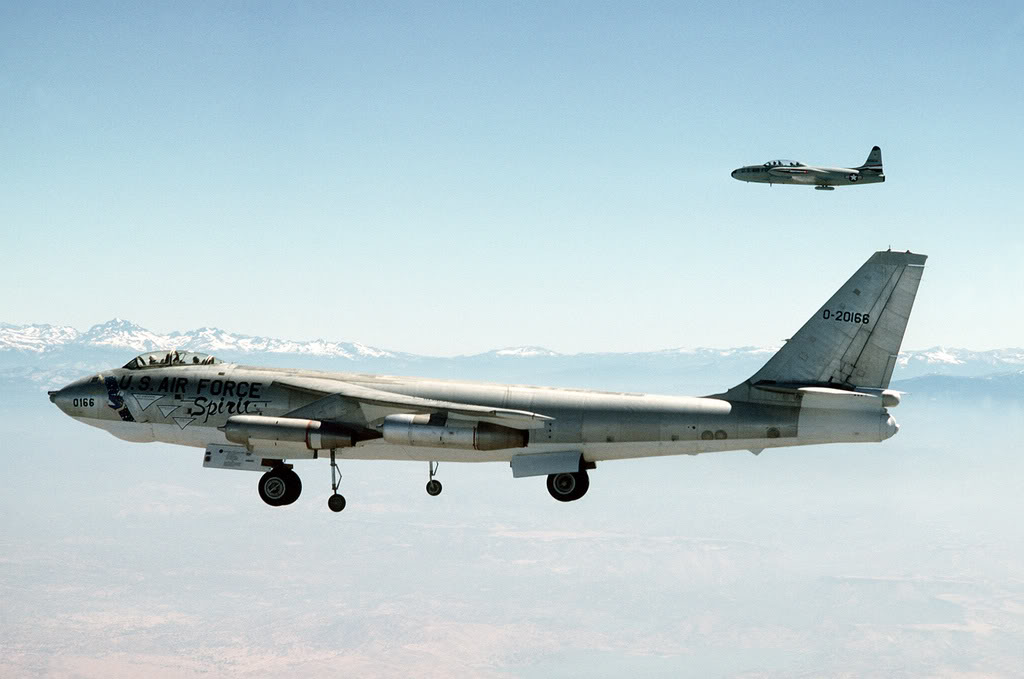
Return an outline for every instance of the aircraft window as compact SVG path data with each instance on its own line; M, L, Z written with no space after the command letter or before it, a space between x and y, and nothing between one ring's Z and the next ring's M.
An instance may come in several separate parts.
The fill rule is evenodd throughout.
M210 365L223 363L222 361L212 356L202 353L171 350L154 352L143 354L131 360L123 367L130 370L174 366L199 365Z

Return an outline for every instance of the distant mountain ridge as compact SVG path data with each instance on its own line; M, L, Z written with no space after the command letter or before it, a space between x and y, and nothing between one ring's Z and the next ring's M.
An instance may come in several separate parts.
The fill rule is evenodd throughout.
M127 320L116 318L104 323L95 325L83 333L72 327L38 324L20 326L4 323L0 325L0 351L17 351L41 354L57 349L77 345L82 347L123 349L140 353L170 348L209 353L223 352L304 354L342 358L363 357L390 357L396 354L355 342L332 342L321 340L303 342L264 337L235 334L216 328L204 327L184 332L178 331L168 334L155 333Z
M403 358L407 360L439 358L379 348L354 341L334 341L321 339L304 341L238 334L216 328L206 327L163 334L153 332L128 320L116 318L82 332L70 326L43 324L17 325L0 322L0 353L14 352L39 356L59 350L79 349L117 349L125 355L171 348L216 354L226 352L231 355L262 354L282 354L354 360ZM982 351L948 347L933 347L928 349L902 351L898 363L903 372L908 369L915 374L948 374L979 375L1024 368L1024 348L1008 348ZM779 346L760 347L750 346L726 348L675 348L646 352L609 352L562 354L540 346L522 346L497 349L480 354L458 357L476 359L491 357L546 359L617 355L626 357L679 355L694 361L732 359L743 357L767 359Z
M209 327L160 335L127 320L113 319L82 332L70 326L0 324L0 391L16 402L20 395L33 402L45 389L59 387L80 376L122 365L136 354L170 348L208 353L232 363L347 372L360 372L638 392L699 395L717 393L743 381L763 365L779 347L675 348L657 351L562 354L539 346L506 347L478 354L450 357L430 357L375 347L352 341L315 340L301 341L237 334ZM1024 349L1013 348L982 351L943 347L902 351L894 376L893 388L924 394L991 396L1019 400L1024 398Z

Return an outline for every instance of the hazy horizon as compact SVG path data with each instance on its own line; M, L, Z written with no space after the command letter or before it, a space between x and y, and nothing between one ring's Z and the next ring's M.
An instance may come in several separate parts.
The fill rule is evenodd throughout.
M511 349L538 349L550 351L559 356L574 356L584 354L620 354L653 353L665 351L734 350L746 349L777 350L785 341L781 340L774 343L762 344L697 345L675 345L645 350L603 350L599 348L592 351L566 352L556 352L548 347L537 344L503 345L491 347L476 354L417 354L429 358L455 358L479 355ZM373 349L417 355L400 347L392 346L372 346L351 335L331 337L321 335L310 337L259 336L236 332L229 328L214 326L173 328L163 333L153 333L162 337L193 333L203 330L220 330L234 337L282 340L286 342L303 343L323 342L362 345ZM18 328L39 327L71 328L85 336L89 331L115 323L124 322L137 325L144 330L153 332L127 318L114 317L110 319L78 327L59 321L20 324L0 320L0 327ZM1021 350L1024 345L973 347L941 344L913 347L905 345L900 351L918 353L935 349L955 349L981 353L986 352ZM130 354L133 348L126 346L109 345L110 349L122 349ZM278 353L275 349L266 353Z

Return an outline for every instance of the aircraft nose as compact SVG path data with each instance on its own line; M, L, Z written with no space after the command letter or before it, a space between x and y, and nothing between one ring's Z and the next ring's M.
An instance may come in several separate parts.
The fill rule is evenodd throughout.
M103 390L95 388L98 386L93 377L89 376L79 379L56 391L48 391L49 400L65 413L71 416L86 416L91 411L95 410L97 405L102 403Z

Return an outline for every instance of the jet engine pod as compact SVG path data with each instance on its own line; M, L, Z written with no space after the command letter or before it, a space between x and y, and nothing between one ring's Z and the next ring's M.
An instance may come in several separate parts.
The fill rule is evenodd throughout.
M528 431L521 430L485 422L467 422L465 426L454 426L450 424L431 423L431 415L398 414L387 416L381 429L385 441L397 445L469 449L484 451L526 447L528 440Z
M314 420L294 418L240 415L230 417L222 428L228 441L244 445L250 450L271 448L315 450L326 450L338 448L351 447L353 443L351 434L343 429L331 423Z

